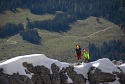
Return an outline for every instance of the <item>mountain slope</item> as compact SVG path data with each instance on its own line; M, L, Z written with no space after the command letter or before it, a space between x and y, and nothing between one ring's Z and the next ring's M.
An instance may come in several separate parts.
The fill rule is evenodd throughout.
M50 57L51 58L55 58L61 61L68 61L72 62L76 61L76 59L74 55L74 49L76 44L80 44L83 49L88 49L88 46L89 42L94 43L98 46L102 45L103 42L106 41L117 39L119 39L125 41L124 36L125 36L119 27L113 23L110 22L102 18L100 18L100 22L99 24L96 20L96 17L92 17L92 16L82 20L78 20L75 22L70 24L71 30L70 30L66 32L56 33L58 32L52 32L44 30L40 30L38 29L39 34L42 38L42 44L40 45L35 45L23 40L22 39L18 34L9 38L4 39L0 39L0 53L1 59L4 59L13 57L19 55L31 54L38 53L43 53ZM24 11L26 12L22 15L25 16L26 16L27 12L29 13L29 11ZM19 18L21 16L19 15L13 15L17 18ZM34 15L30 14L29 14L30 17ZM41 15L41 18L38 18L39 20L43 18L42 17ZM43 17L46 16L46 17L49 15L44 15ZM32 20L35 20L35 18L32 18ZM52 20L51 14L50 17ZM39 15L38 17L40 17Z

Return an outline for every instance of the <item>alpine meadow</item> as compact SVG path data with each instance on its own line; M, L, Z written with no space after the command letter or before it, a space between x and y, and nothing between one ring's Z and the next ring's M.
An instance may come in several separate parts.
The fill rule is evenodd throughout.
M21 55L34 54L44 54L50 58L52 58L56 59L60 61L71 63L76 62L77 60L74 54L75 48L76 45L80 45L83 50L86 49L90 54L90 61L94 61L99 59L102 58L108 58L111 60L121 60L125 61L125 1L123 0L69 0L1 0L0 3L0 60L4 60L17 56Z

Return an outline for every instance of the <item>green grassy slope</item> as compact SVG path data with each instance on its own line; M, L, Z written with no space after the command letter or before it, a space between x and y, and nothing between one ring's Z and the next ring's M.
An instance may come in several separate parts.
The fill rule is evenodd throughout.
M100 18L100 22L102 23L97 23L95 17L93 17L91 16L84 20L76 20L78 21L71 24L70 23L71 29L72 30L65 32L59 33L55 32L51 32L44 30L40 30L38 29L39 34L42 38L42 44L40 45L35 45L23 40L22 39L19 35L12 36L10 40L8 41L15 41L18 43L14 44L10 44L7 42L8 38L6 39L0 39L0 56L1 60L9 58L20 55L32 54L39 53L44 54L49 57L52 58L54 58L60 60L60 61L73 62L77 61L74 55L74 49L76 44L82 45L80 46L83 48L88 49L88 44L89 42L94 43L99 46L102 45L103 42L106 41L117 39L121 39L125 41L125 36L122 32L118 26L102 18ZM45 16L40 16L41 18L39 19L45 19L45 17L47 17L46 19L51 19L55 16L51 15L43 15ZM37 16L38 17L37 15L35 19L35 17L36 16L32 14L28 14L31 16L29 17L33 17L32 20L36 20ZM110 28L108 29L104 31L99 31L107 28ZM17 18L21 17L19 16L21 15L17 16L15 17ZM28 12L30 11L24 11L26 12L30 13ZM25 15L26 14L22 15L25 16ZM108 27L113 27L111 28ZM22 14L21 12L20 14ZM10 21L11 23L11 20ZM12 21L13 23L13 20ZM24 23L25 25L25 22ZM87 37L88 36L90 37Z
M24 27L26 27L26 21L27 23L26 19L27 17L31 20L29 21L40 20L53 19L54 17L54 15L47 14L45 15L35 15L31 13L30 12L28 9L24 10L19 8L17 10L20 12L18 13L14 13L10 11L5 11L4 14L0 14L0 25L5 25L7 23L21 23L19 22L23 23Z

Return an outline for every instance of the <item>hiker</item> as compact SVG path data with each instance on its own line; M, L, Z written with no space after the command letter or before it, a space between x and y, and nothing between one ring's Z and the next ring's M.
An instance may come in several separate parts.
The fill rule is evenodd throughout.
M79 45L76 45L75 53L75 57L76 55L78 62L78 66L80 64L80 60L82 56L82 50Z
M90 61L90 56L88 52L84 49L83 52L83 58L85 63L91 62Z

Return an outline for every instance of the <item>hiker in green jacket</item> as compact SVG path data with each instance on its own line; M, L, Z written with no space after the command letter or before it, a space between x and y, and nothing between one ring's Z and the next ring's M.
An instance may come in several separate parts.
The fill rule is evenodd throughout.
M91 62L90 61L90 57L89 53L85 50L83 52L83 59L85 63Z

